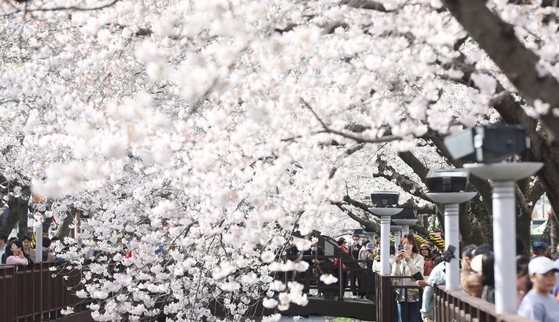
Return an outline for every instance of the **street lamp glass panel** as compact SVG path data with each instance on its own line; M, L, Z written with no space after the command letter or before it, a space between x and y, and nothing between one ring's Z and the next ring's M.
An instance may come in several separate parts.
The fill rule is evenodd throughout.
M499 162L509 157L517 155L522 155L522 161L529 161L529 154L530 142L525 127L520 125L491 124L493 125L479 126L470 128L456 134L445 137L444 141L446 146L453 158L483 163L490 163Z
M462 169L448 169L444 170L431 170L426 177L426 184L430 192L457 192L466 191L468 183L469 171Z
M398 192L388 191L378 191L380 192L375 192L371 194L371 198L372 202L374 205L383 206L396 205L398 202L399 197L399 193Z
M418 212L416 207L414 206L399 206L404 209L399 213L393 216L392 219L417 219L417 216Z

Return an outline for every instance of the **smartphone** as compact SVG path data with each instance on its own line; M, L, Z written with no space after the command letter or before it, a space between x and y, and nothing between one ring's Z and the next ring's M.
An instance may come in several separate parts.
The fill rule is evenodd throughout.
M403 250L403 245L399 244L401 245L398 245L398 250Z
M419 272L416 273L412 275L416 280L424 280L424 279L423 275Z

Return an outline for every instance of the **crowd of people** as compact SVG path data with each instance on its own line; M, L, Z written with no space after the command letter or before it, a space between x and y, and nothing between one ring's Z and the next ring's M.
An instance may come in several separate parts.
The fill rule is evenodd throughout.
M462 290L472 296L494 303L495 294L494 254L492 245L465 245L461 241L459 247L459 259L445 259L432 243L425 244L418 246L413 234L406 234L399 241L397 251L394 245L390 245L389 260L391 276L406 276L406 278L393 278L393 285L396 285L394 297L395 305L395 322L433 322L434 287L445 284L447 263L450 260L460 260L460 285ZM516 252L517 256L517 300L518 314L524 317L543 322L559 321L559 259L554 262L548 257L546 243L539 241L533 243L531 253L522 239L517 238ZM337 242L339 249L351 256L372 279L374 273L380 273L380 261L382 256L380 239L377 235L373 240L360 241L360 235L353 235L350 245L342 236ZM25 236L20 239L10 238L4 233L0 233L0 252L1 264L15 265L19 267L33 268L36 250L31 247L32 241L31 237ZM322 257L325 252L314 243L310 249L302 254L314 259L307 259L310 266L320 266L325 262ZM41 261L52 261L59 260L50 248L52 240L44 236ZM348 267L343 264L343 276L336 276L344 286L349 284ZM339 265L338 258L334 258L334 266ZM368 294L353 294L368 298ZM420 307L420 292L422 292L422 302ZM411 285L418 286L413 288L405 287Z
M9 239L5 233L0 232L0 256L1 264L16 265L17 269L21 267L32 268L34 267L34 260L36 257L36 249L31 247L32 239L30 236L25 236L19 239L16 236ZM53 261L58 260L50 247L52 242L58 240L57 236L52 239L43 236L42 245L42 261Z
M400 286L413 285L417 288L395 288L395 322L434 322L433 312L434 306L434 287L446 284L447 260L458 260L460 264L460 285L463 292L495 304L494 254L492 245L466 245L460 241L458 259L445 259L439 250L430 242L419 246L411 233L403 236L399 242L399 247L397 251L394 245L390 245L389 263L392 276L409 276L409 278L395 278L392 284ZM557 278L559 270L559 259L554 262L548 257L546 243L539 241L533 243L531 252L521 238L517 238L517 302L518 314L524 317L543 322L559 321L559 282ZM338 239L338 247L358 262L372 279L374 273L380 273L380 260L382 255L380 251L380 239L377 235L372 241L366 240L361 244L359 235L354 235L352 243L348 245L344 237ZM349 281L347 276L342 276L342 285L348 285ZM420 292L422 292L422 302L420 307ZM338 265L337 261L333 264Z

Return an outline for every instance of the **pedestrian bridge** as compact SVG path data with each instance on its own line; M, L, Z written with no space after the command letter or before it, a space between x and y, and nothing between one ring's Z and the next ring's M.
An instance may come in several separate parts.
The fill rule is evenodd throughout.
M302 307L292 303L286 311L263 308L261 301L253 303L251 311L247 312L246 316L251 318L278 313L285 315L296 316L316 315L353 318L365 321L394 321L395 289L409 290L418 287L414 285L402 286L393 286L393 281L404 277L374 274L369 275L360 265L347 254L338 249L336 241L326 236L320 236L318 244L324 251L324 256L297 256L296 260L307 260L318 259L322 261L321 265L310 265L308 270L302 273L288 272L275 278L282 278L284 282L296 281L304 285L304 292L318 294L322 296L310 296L307 306ZM28 322L43 321L88 322L93 320L86 307L91 301L77 298L74 294L78 290L81 272L74 270L63 270L54 276L50 268L58 262L35 263L35 268L17 271L14 265L0 265L0 322ZM493 304L459 291L448 291L443 287L438 287L435 292L435 307L434 314L436 321L477 322L535 322L515 314L497 315ZM338 277L347 274L347 286L343 285L343 278L338 278L337 284L325 285L318 277L324 273L333 274ZM217 316L226 316L217 298L210 309ZM60 311L69 306L74 307L74 314L68 316L62 315ZM333 266L335 257L342 265ZM156 321L165 321L165 316L159 316ZM285 255L282 260L288 259ZM343 270L344 264L347 269Z

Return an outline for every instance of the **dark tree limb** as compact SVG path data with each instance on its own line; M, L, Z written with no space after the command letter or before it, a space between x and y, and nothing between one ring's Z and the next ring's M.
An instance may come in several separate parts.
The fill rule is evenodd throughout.
M379 225L369 220L355 214L353 212L346 208L340 203L332 203L345 213L351 218L356 221L364 227L376 233L380 234L380 229Z
M414 225L410 225L410 229L415 231L419 234L425 237L427 237L430 233L430 231L424 227L420 225L416 224L412 224ZM444 237L444 232L442 232L442 236Z
M530 195L528 199L528 202L532 204L532 207L534 207L535 203L542 197L545 192L545 190L543 186L539 180L535 182L533 187L532 188Z
M362 9L374 10L382 12L391 12L390 10L386 10L383 4L380 3L375 1L369 0L343 0L339 3L342 5L346 5L353 8Z
M6 233L6 235L9 235L15 226L18 221L19 217L19 213L16 211L12 211L8 210L8 215L4 224L0 228L0 232Z
M525 198L524 194L518 185L519 184L515 184L515 196L517 204L517 207L519 207L520 213L519 215L522 216L528 215L530 218L532 211L532 207L528 205L528 203Z
M371 213L369 209L370 205L365 204L355 200L348 196L344 196L343 201L350 205L363 210L367 213L375 216L377 216L372 213ZM419 225L415 224L414 225L410 225L410 228L416 231L420 234L424 236L428 236L430 232L425 228ZM365 221L369 221L369 220L361 218L360 220ZM430 209L430 211L435 211L432 209ZM419 210L418 208L418 212L419 214ZM360 222L361 224L361 221L357 221Z
M364 147L364 144L359 144L355 146L347 149L344 152L337 160L334 167L331 169L329 177L330 179L333 178L339 167L344 158L347 157L360 150Z
M6 16L14 14L18 12L26 12L45 11L43 12L50 11L93 11L98 10L112 6L120 0L113 0L105 4L96 6L87 7L73 6L48 7L26 7L21 9L17 8L13 10L0 15L1 16Z
M409 152L399 152L398 155L408 166L410 166L419 177L424 183L429 170L414 154L408 151Z
M444 0L445 5L451 13L494 62L495 62L524 97L533 100L539 99L550 104L552 108L559 106L559 84L555 78L550 75L540 77L536 69L539 59L537 55L525 47L515 35L513 26L506 23L488 9L484 0ZM551 112L540 117L547 130L550 142L559 146L559 118L555 118Z
M27 228L28 200L21 198L16 198L11 195L8 201L8 206L10 210L10 213L5 225L2 227L1 231L7 233L5 234L10 234L16 223L19 221L19 230L18 239L26 235L27 235Z
M419 214L426 214L431 215L436 214L436 207L433 205L428 205L421 207L417 207L418 213Z
M339 131L332 129L324 122L307 102L302 99L301 98L301 102L308 108L321 124L325 132L335 134L352 140L358 143L381 143L399 140L400 138L394 135L390 135L375 139L365 138L352 134Z
M61 239L68 236L70 231L70 226L73 222L78 210L72 207L73 208L69 209L64 219L59 225L57 229L54 233L54 237L58 237Z
M379 158L377 162L378 168L378 172L372 176L377 177L382 177L390 181L393 181L405 191L417 197L427 201L432 202L425 194L422 186L406 176L399 174L392 166L388 165L386 161ZM386 171L391 172L391 174L385 174Z

